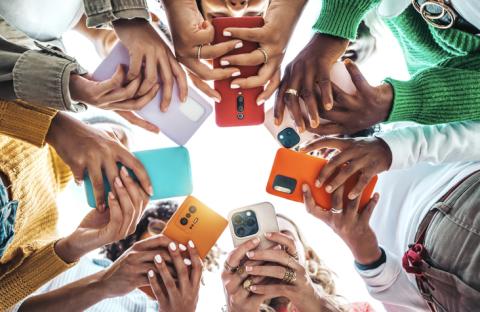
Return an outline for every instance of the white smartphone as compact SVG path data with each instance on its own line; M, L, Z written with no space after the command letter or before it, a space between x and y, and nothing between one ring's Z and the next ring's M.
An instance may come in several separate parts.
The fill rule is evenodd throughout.
M259 248L262 249L266 249L271 247L275 244L265 238L265 233L272 232L278 232L279 230L276 213L273 205L268 202L264 202L236 209L230 212L228 217L230 230L233 241L235 247L255 237L261 238Z

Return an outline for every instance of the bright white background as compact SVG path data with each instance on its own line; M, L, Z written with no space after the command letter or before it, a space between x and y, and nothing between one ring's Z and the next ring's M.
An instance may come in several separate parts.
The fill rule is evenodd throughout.
M336 272L338 293L344 296L349 302L368 301L379 311L383 310L380 304L371 298L353 268L353 259L347 247L329 228L307 213L302 205L268 195L265 190L269 172L278 145L263 126L235 128L217 128L212 115L187 145L191 155L194 184L194 195L224 216L232 209L259 202L268 201L272 202L278 212L288 215L299 224L312 247L316 250L327 266ZM361 68L372 84L378 83L385 77L408 78L399 47L389 33L380 27L382 36L378 41L378 53ZM60 211L59 232L64 235L73 230L89 209L85 200L83 190L71 183L68 189L60 196L59 203ZM285 58L284 65L293 59L311 37L311 27L315 21L320 8L320 1L309 1L293 35ZM65 43L69 54L76 57L85 68L92 72L101 61L92 45L80 35L74 32L65 34ZM219 311L224 304L223 291L218 271L205 274L206 286L201 289L198 311ZM170 146L174 145L161 134L157 136L135 128L134 149L139 150ZM227 229L218 243L224 251L229 251L232 247L231 239ZM267 108L273 104L269 100Z

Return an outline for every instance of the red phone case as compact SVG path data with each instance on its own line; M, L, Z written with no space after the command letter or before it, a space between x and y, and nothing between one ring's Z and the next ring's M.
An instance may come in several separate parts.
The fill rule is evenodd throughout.
M257 75L260 66L238 66L241 72L240 76L214 82L214 87L221 95L223 101L215 103L216 122L219 127L245 126L262 124L264 121L264 105L257 106L256 99L263 90L263 87L247 89L231 89L230 86L232 81L237 78L246 78ZM265 24L263 18L259 16L251 16L247 17L218 17L213 19L212 23L215 29L215 33L214 44L231 40L235 38L223 36L223 30L228 27L235 27L252 28L261 27ZM258 43L246 41L243 41L243 47L232 51L225 55L233 55L247 53L251 52L258 48ZM223 68L220 64L221 57L213 60L214 68ZM240 104L243 98L243 105Z

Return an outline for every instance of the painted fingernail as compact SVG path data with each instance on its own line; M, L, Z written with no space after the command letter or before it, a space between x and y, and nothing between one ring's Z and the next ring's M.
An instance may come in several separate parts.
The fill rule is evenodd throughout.
M256 245L256 244L260 243L260 239L257 237L255 238L254 238L252 242Z
M227 37L231 37L232 35L232 33L228 31L224 30L223 32L223 36Z
M115 184L119 187L123 187L123 185L119 177L116 177L115 180Z
M325 104L325 108L328 112L329 111L333 108L333 104L332 103L329 103Z
M321 184L319 180L316 180L315 182L315 186L316 188L320 188L321 186Z
M186 258L183 260L185 265L190 266L191 266L192 263L190 259Z
M194 242L191 240L190 241L189 239L188 244L191 248L195 248Z
M272 235L272 233L268 232L267 231L264 235L266 236L264 237L270 238Z
M259 106L264 104L265 103L265 99L258 99L257 102L258 107Z
M274 121L275 121L275 125L278 126L281 124L279 118L275 118Z
M175 243L173 242L172 241L169 245L169 247L172 251L176 251L177 248Z
M221 60L220 63L222 66L227 66L231 63L229 61L225 60Z
M348 197L350 200L354 200L358 195L355 193L350 193L349 192Z
M256 286L252 286L254 285L250 286L249 290L250 288L250 290L255 291L257 289Z
M151 186L149 186L148 191L150 196L153 196L153 187Z
M241 87L237 84L231 84L231 89L237 89Z
M328 185L325 187L325 191L328 193L331 193L332 191L332 186Z
M156 255L154 258L154 261L159 264L162 263L162 257L160 255Z
M148 276L152 278L153 276L154 278L154 271L153 270L149 270L148 272Z
M314 119L315 120L312 120L310 121L312 128L317 128L319 125L319 121Z
M129 176L128 172L124 166L121 167L121 172L124 177L128 177Z
M245 266L245 271L250 272L253 270L252 266Z
M344 60L344 64L348 64L346 65L351 64L352 64L352 60L349 58L347 58Z
M243 47L243 42L241 41L235 44L235 48L238 49Z
M113 193L111 192L109 192L109 198L113 200L115 199L115 197ZM102 205L103 207L103 204Z
M241 75L241 72L239 71L237 71L231 74L233 75L230 76L234 77L237 77ZM234 85L232 83L232 89Z
M182 251L186 251L187 249L185 245L181 244L179 244L179 249Z
M254 256L254 252L252 251L250 251L246 253L246 256L250 258L252 258Z
M303 184L302 186L302 190L305 194L308 190L308 186L305 184Z

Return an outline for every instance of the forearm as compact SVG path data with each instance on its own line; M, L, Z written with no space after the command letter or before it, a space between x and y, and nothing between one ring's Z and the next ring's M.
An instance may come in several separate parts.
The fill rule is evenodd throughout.
M108 290L101 281L101 276L104 272L100 272L89 276L50 292L31 297L24 301L20 307L19 311L37 312L46 311L61 311L68 307L68 311L72 312L77 311L83 311L109 296L108 295Z
M143 18L148 20L150 16L149 13L147 3L145 0L84 0L85 12L87 16L86 23L88 27L109 27L113 21L121 19Z

